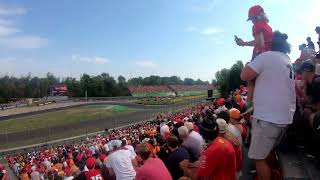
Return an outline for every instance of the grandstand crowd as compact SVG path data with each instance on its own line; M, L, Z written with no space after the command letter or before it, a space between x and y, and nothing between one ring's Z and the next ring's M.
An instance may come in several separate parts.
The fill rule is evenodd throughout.
M105 180L109 179L126 180L146 180L197 179L230 180L238 179L242 176L243 166L243 146L250 143L249 158L254 159L257 171L256 179L283 179L281 170L277 160L275 149L284 137L285 142L289 147L304 146L310 158L320 158L319 140L320 130L320 55L316 51L311 39L307 37L308 45L301 46L301 57L292 65L288 53L290 49L286 42L288 36L279 32L275 32L272 41L272 46L267 52L263 52L245 67L241 74L241 78L248 82L255 79L253 96L254 112L251 116L252 107L246 104L248 89L243 86L230 93L228 99L220 98L208 103L204 103L180 112L168 115L160 115L152 121L137 124L130 127L99 134L80 143L74 144L66 144L29 152L12 155L5 157L11 169L21 180L62 179ZM166 85L157 87L140 87L129 91L146 92L165 92L171 90ZM7 171L2 171L2 179L8 179ZM261 7L255 7L253 14L261 11ZM238 45L250 44L238 39ZM319 35L320 42L320 27L316 27L316 31ZM181 91L186 88L175 86ZM4 166L0 166L1 171Z
M142 85L138 86L129 86L128 88L130 92L132 95L139 94L158 93L170 93L173 95L179 95L179 92L190 91L199 91L208 90L213 88L212 85L153 85L145 86Z
M192 166L194 169L198 169L198 176L225 177L228 179L238 176L242 167L242 150L241 146L246 136L246 130L245 121L240 114L243 106L239 105L244 103L240 94L236 91L235 97L226 101L221 97L217 102L199 105L188 110L167 116L161 115L157 117L154 121L138 124L128 128L111 131L105 134L99 134L95 137L78 144L63 145L16 155L7 157L10 166L16 175L23 179L119 179L179 179L189 172L188 168ZM207 171L214 166L222 166L213 172ZM205 157L217 160L204 162ZM232 106L240 108L240 110L234 108L228 109Z

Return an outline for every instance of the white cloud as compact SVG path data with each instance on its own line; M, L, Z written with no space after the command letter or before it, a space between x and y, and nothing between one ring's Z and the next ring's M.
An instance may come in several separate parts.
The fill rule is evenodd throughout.
M13 25L13 21L12 21L8 19L1 19L0 17L0 25L9 26Z
M72 55L72 57L71 57L73 62L78 63L86 63L100 65L106 64L112 62L109 59L102 57L97 56L89 57L77 55Z
M34 49L43 47L47 45L48 44L48 40L44 38L36 36L21 34L23 31L16 27L14 21L10 19L9 18L9 17L21 15L26 13L26 10L22 7L3 5L5 4L0 4L0 44L1 48L20 49Z
M143 68L156 68L158 65L152 61L150 60L142 60L144 61L139 61L135 62L135 64Z
M223 32L223 29L222 29L218 27L211 27L201 28L193 26L190 26L188 27L184 30L191 32L196 32L202 35L210 36L218 34Z
M16 36L14 37L10 37L0 38L0 46L2 46L13 49L34 49L43 47L47 45L48 44L48 40L47 39L34 36Z
M19 32L19 30L12 27L6 26L0 24L0 37L7 36L14 34L18 32Z
M209 27L207 28L206 28L200 31L201 34L206 35L212 35L217 34L222 32L224 31L220 28L214 27Z
M26 13L26 9L25 9L21 7L9 6L2 4L0 4L0 15L3 16L21 15Z

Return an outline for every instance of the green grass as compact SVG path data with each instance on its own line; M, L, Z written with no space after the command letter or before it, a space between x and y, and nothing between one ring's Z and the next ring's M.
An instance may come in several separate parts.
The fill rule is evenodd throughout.
M26 129L32 130L33 129L45 128L49 126L54 127L52 126L57 126L66 124L70 124L83 121L87 121L94 120L100 118L104 118L137 111L136 109L129 108L124 106L114 105L116 106L108 105L90 105L82 107L69 109L34 115L20 118L12 119L4 121L0 121L0 133L6 133L26 131Z

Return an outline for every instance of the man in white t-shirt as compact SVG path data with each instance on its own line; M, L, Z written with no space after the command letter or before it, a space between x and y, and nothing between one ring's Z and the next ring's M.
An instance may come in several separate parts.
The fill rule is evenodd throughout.
M115 149L114 150L108 157L106 165L111 175L115 174L117 180L132 180L135 178L136 174L134 167L137 167L137 163L134 155L130 150L126 148L121 146L121 143L115 143L117 144L113 144Z
M242 70L241 75L241 80L248 81L255 79L255 87L253 97L254 113L252 123L252 137L248 155L248 157L255 160L256 168L259 179L271 179L271 171L266 160L268 156L271 156L274 149L280 142L286 130L288 125L292 123L294 113L296 106L296 96L295 89L294 74L290 59L287 53L290 52L290 47L286 40L288 36L277 31L275 31L273 37L272 51L265 52L259 55Z

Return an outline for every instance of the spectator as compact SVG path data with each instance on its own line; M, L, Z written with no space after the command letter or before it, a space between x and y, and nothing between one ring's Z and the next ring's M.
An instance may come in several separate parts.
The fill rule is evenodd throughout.
M64 178L64 180L72 180L75 178L72 176L72 172L70 168L66 169L66 174ZM90 180L91 180L91 179L90 178Z
M305 89L306 95L305 99L307 99L304 106L305 106L304 113L304 118L308 120L308 127L312 128L313 130L312 131L306 130L307 132L305 133L307 146L307 153L309 157L320 156L319 152L320 150L319 143L320 141L318 135L319 137L319 126L320 122L319 118L320 106L320 75L316 75L315 72L315 67L314 63L310 60L308 60L303 63L301 67L302 77L302 78L305 82Z
M227 128L230 133L231 133L237 138L241 145L243 144L242 140L242 136L240 130L234 125L230 123L230 113L229 113L225 111L221 111L217 116L218 120L220 118L225 120L228 125Z
M222 137L217 137L219 130L216 123L212 120L208 120L207 122L203 122L200 127L200 131L204 138L209 144L208 148L203 154L197 162L191 163L187 160L181 161L180 165L184 172L186 176L192 179L216 179L231 180L235 180L236 176L236 161L235 152L233 147L227 140Z
M242 152L241 148L240 143L237 137L236 137L231 133L228 131L227 127L228 125L225 120L221 119L217 119L216 121L218 125L219 129L219 135L227 140L232 144L235 151L236 161L236 165L237 177L239 177L241 173L240 172L242 168L242 161L243 163L242 156Z
M317 26L315 30L318 35L318 42L317 43L319 47L319 52L320 50L320 26Z
M253 61L248 64L241 72L241 80L249 81L256 78L256 83L253 100L255 109L253 115L254 119L252 121L252 137L248 155L248 157L255 160L255 162L258 178L261 180L271 180L271 170L266 160L267 158L272 156L274 148L279 144L286 130L288 125L292 123L296 105L296 98L295 89L294 74L289 56L286 54L290 52L290 46L287 42L288 36L277 31L274 34L272 45L272 50L261 54ZM270 91L270 87L272 87L272 91ZM275 83L278 86L274 86Z
M34 166L33 165L31 169L32 171L31 175L30 173L31 179L32 180L40 180L40 175L38 171L36 171L36 167Z
M173 135L169 135L167 139L167 144L170 151L170 153L166 161L166 165L174 180L178 179L183 176L183 171L180 167L180 162L184 160L190 160L190 157L187 150L183 147L179 147L179 141L177 137Z
M242 46L254 46L252 58L252 62L255 58L255 57L264 52L271 50L272 40L272 29L268 24L269 21L262 7L258 5L254 6L249 9L248 17L248 21L251 20L253 24L252 31L252 35L254 36L254 40L253 41L245 42L241 39L236 37L236 41L237 45ZM253 105L252 103L254 87L254 78L252 82L248 82L247 88L248 92L247 97L247 107L251 107Z
M182 126L178 128L179 136L183 141L182 146L186 148L188 151L191 158L191 160L195 160L199 158L200 154L200 153L203 149L204 142L203 139L200 134L196 132L191 130L191 133L189 130L186 126Z
M315 47L313 42L312 41L310 37L307 37L306 42L307 40L307 48L310 49L314 50L315 52Z
M9 180L9 177L6 170L5 171L5 167L1 164L0 165L0 179L3 180Z
M111 145L113 146L113 152L108 156L107 163L106 165L109 170L109 174L111 175L115 174L117 180L132 180L135 178L136 174L134 167L137 167L137 162L135 158L131 152L127 149L125 148L121 148L121 141L111 141Z
M308 60L303 63L301 67L302 77L302 78L305 82L305 86L306 90L305 90L307 98L308 99L310 104L312 104L312 108L316 110L320 110L320 75L316 75L315 72L315 64L310 60Z
M314 57L315 51L313 49L309 49L306 44L303 44L299 46L299 50L301 51L300 58L301 59L304 61L306 60Z
M168 170L163 162L158 158L153 158L152 155L148 142L144 142L140 144L139 144L137 148L137 152L139 156L143 161L143 165L137 168L136 171L136 176L135 180L150 180L172 180L172 178Z
M316 75L320 75L320 54L316 54L315 61L316 65L315 72Z
M234 108L229 111L230 117L230 124L234 125L235 126L236 126L240 133L243 141L245 140L247 133L247 129L244 123L242 121L241 123L241 118L240 111L237 109Z
M103 178L100 170L95 168L96 167L95 162L96 164L96 159L92 157L91 157L86 160L86 166L88 169L89 170L85 173L86 179L87 180L93 180L91 179L99 180L103 180Z

